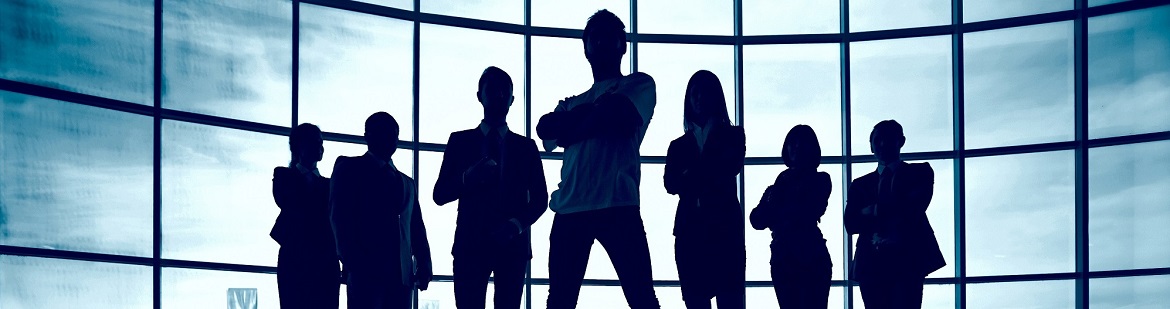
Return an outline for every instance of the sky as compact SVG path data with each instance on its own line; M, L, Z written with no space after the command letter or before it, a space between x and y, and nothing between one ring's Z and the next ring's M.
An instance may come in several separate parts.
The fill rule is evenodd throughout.
M328 132L361 135L361 119L374 111L389 111L402 124L401 140L443 144L450 132L473 128L482 116L475 94L478 77L486 66L498 66L513 77L516 98L508 117L509 129L522 135L559 100L590 88L591 77L578 39L532 37L530 75L526 76L524 36L428 24L420 26L419 123L413 123L413 23L301 3L299 59L292 56L292 4L287 1L235 1L208 3L164 0L161 107L286 127L293 120L292 85L297 82L297 121L315 123ZM841 43L753 45L743 47L743 119L750 157L777 157L787 129L805 123L815 129L825 156L843 156L847 133L851 155L868 155L867 135L875 122L893 118L905 125L908 152L954 150L954 62L963 64L965 148L974 149L1075 140L1073 25L1072 21L964 34L962 59L952 59L953 38L948 35L849 43L851 131L841 132ZM153 255L153 118L5 91L0 93L0 245L149 257ZM278 212L270 195L271 169L288 164L287 137L164 119L161 129L162 258L275 267L277 246L267 235ZM153 104L153 2L145 0L86 1L0 0L0 78L145 105ZM1075 153L1067 150L966 159L965 172L967 275L972 276L1075 272ZM1088 128L1090 139L1170 131L1170 6L1091 18L1088 23ZM1092 148L1088 156L1090 267L1093 271L1169 267L1170 248L1158 230L1170 219L1170 141ZM0 308L106 307L139 308L151 306L151 267L0 255ZM721 79L730 109L736 109L735 48L721 45L642 43L624 59L623 72L631 72L630 59L656 80L658 103L641 151L643 156L663 156L669 141L682 134L682 99L687 80L695 70L708 69ZM276 307L275 275L168 268L162 270L163 307L202 308L222 306L228 288L258 288L259 308ZM749 35L839 33L840 9L835 2L744 0L744 32ZM641 0L637 9L641 33L732 35L732 8L725 0L697 1L686 7L663 0ZM677 280L671 231L677 199L662 188L662 165L646 163L642 169L641 211L650 242L655 280ZM1050 281L975 284L967 286L969 308L1069 308L1074 302L1074 281ZM850 30L863 31L950 24L950 1L918 0L889 3L850 0ZM928 213L949 265L930 277L954 277L956 161L929 160L936 173L935 195ZM1090 280L1091 305L1111 307L1151 305L1170 302L1156 287L1170 285L1170 276ZM820 224L833 258L833 280L843 280L846 249L840 218L847 171L856 178L875 169L871 164L821 164L834 183L829 210ZM629 1L531 1L533 26L580 29L592 11L608 7L629 24ZM523 1L423 1L422 12L523 24ZM422 204L438 275L450 275L450 247L456 213L454 205L440 207L424 197ZM1001 1L964 1L965 22L1068 10L1072 1ZM769 232L746 229L749 281L768 281ZM742 201L749 212L784 166L745 166ZM533 277L546 278L551 210L533 226ZM420 197L430 196L442 153L423 151L417 154ZM624 305L618 287L585 287L581 307ZM336 156L363 154L364 145L328 141L321 171L328 177ZM602 247L595 244L586 278L617 279ZM952 285L930 285L926 291L926 307L954 307ZM425 303L453 309L450 283L438 283L419 296ZM772 288L748 288L748 307L775 308ZM398 169L412 175L417 155L401 148L394 157ZM549 191L558 187L560 161L543 160ZM681 306L678 287L658 287L663 306ZM533 308L542 308L548 287L533 285ZM376 4L410 9L411 1L369 1ZM832 288L831 303L844 302L844 288ZM527 99L532 118L524 119Z

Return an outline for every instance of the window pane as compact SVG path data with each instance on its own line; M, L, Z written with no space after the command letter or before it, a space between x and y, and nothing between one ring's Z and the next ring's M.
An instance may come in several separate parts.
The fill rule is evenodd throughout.
M902 125L907 139L903 152L913 152L947 150L953 149L951 36L926 37L851 43L851 108L852 112L851 137L851 153L855 155L869 154L868 137L874 125L883 120L894 119Z
M1158 308L1170 303L1170 293L1166 293L1166 289L1170 284L1170 275L1155 276L1110 278L1090 279L1089 283L1090 291L1089 299L1090 303L1089 308Z
M971 33L964 36L965 127L965 147L969 149L1074 140L1074 83L1072 22L1065 22Z
M163 80L163 107L173 109L278 125L288 125L291 118L291 93L292 33L291 6L289 1L230 1L198 2L166 0L164 4Z
M764 192L768 186L772 185L779 174L787 168L782 165L750 165L745 167L745 184L744 188L745 222L749 222L745 227L747 247L747 281L772 281L770 260L772 255L770 247L773 238L770 230L755 230L750 226L750 214L759 204ZM819 227L825 240L832 264L832 280L843 280L847 262L843 259L844 245L842 218L843 214L842 186L841 177L842 173L841 165L820 165L819 170L828 173L833 185L826 212L820 219Z
M589 17L599 10L606 9L618 16L626 25L626 31L630 33L630 1L626 0L531 0L531 25L536 26L580 29L584 28Z
M0 78L12 80L142 104L153 104L153 2L146 0L80 1L43 0L39 1L0 1L0 30L0 68Z
M410 11L414 10L414 0L357 0L357 1L375 4L390 7L397 8Z
M553 111L559 101L586 91L591 87L593 82L591 69L584 55L582 41L578 39L555 38L549 37L531 37L531 91L532 95L531 108L532 120L530 124L533 138L537 141L538 147L543 151L543 146L536 134L535 128L541 116ZM629 61L622 61L622 72L629 72ZM519 104L514 104L512 113L517 113ZM624 59L629 60L631 56L627 55ZM558 153L564 149L557 148ZM516 128L511 130L519 132Z
M733 31L734 3L730 1L714 0L688 1L685 5L669 0L637 0L638 10L638 33L702 34L707 35L731 35Z
M746 290L746 308L751 309L768 309L777 308L778 304L774 288L772 287L748 287ZM841 308L844 304L844 288L837 286L835 287L830 287L828 298L828 308ZM855 294L855 297L860 297Z
M420 151L419 164L418 196L429 241L431 248L433 273L437 275L453 275L453 264L452 248L455 232L459 200L442 206L436 206L433 197L433 191L441 167L443 152Z
M932 309L949 309L956 308L955 303L955 287L952 285L941 285L927 284L923 286L923 296L921 308ZM852 298L854 309L865 309L864 300L859 287L854 287ZM1018 308L1016 307L1002 307L1005 308Z
M840 1L784 1L762 0L742 0L743 30L746 35L802 34L823 33L835 33L840 32Z
M420 77L420 129L420 141L432 143L446 143L450 133L476 127L483 118L482 107L477 98L478 82L483 70L490 66L497 66L509 74L513 82L513 95L515 99L507 119L510 130L523 135L524 121L524 42L522 36L510 34L423 24L420 33L421 42L420 51L421 70ZM474 51L475 57L468 57L468 51Z
M1166 223L1170 221L1170 177L1170 163L1165 158L1170 152L1170 141L1089 149L1089 214L1090 270L1110 270L1170 267L1170 247L1156 244L1165 244L1164 231Z
M0 244L4 245L142 256L151 256L153 248L153 147L153 122L149 117L0 91L0 214Z
M393 115L400 125L400 140L413 140L413 22L339 10L301 3L298 116L298 121L317 124L323 131L360 135L364 134L364 120L374 112L385 111Z
M1125 2L1130 0L1089 0L1087 1L1089 6L1097 6L1114 3Z
M1091 138L1096 138L1170 130L1170 109L1165 108L1170 99L1170 6L1160 6L1155 8L1091 18L1088 24L1088 40L1089 134Z
M144 266L30 257L0 255L0 307L7 308L151 308L153 303L152 296L152 283L153 273L150 267Z
M1074 271L1075 244L1074 213L1074 163L1072 151L1050 152L966 159L966 236L967 274L974 276L1069 272Z
M640 208L651 256L652 273L655 280L678 280L678 273L675 252L674 220L676 215L679 198L666 192L663 179L665 164L642 164L642 177L640 187ZM682 308L682 303L679 307L669 306L675 308ZM658 299L663 300L661 294ZM663 307L668 307L664 302Z
M471 1L465 0L463 1L420 1L421 9L422 12L453 16L465 17L486 20L517 24L524 24L524 0L479 0Z
M530 227L532 244L531 278L543 278L547 279L549 275L548 268L548 261L550 245L549 241L551 232L552 223L556 214L550 209ZM560 172L562 165L562 160L543 159L542 163L546 183L546 187L550 196L552 192L556 190L560 181ZM591 252L597 252L598 245L595 245ZM591 260L596 259L598 256L591 253ZM536 287L534 284L533 289L534 295L540 295L535 292ZM545 306L542 301L541 306ZM615 274L612 278L616 278Z
M744 47L744 122L747 139L747 155L751 157L766 156L780 157L784 138L789 130L797 124L809 124L816 132L824 156L840 156L842 147L840 44L793 44L789 45L750 45Z
M933 197L926 213L945 261L947 265L929 274L927 278L950 278L955 277L955 233L954 196L955 192L954 179L954 160L931 160L924 162L929 163L934 172L935 177ZM855 179L877 170L877 163L852 164L851 176ZM854 244L857 240L857 236L853 236Z
M945 0L911 0L893 1L871 0L855 0L849 2L849 31L854 32L889 29L943 25L951 23L951 1Z
M735 102L734 55L732 46L676 44L639 44L639 70L648 74L654 79L656 90L656 103L652 119L640 148L641 156L665 156L671 141L683 134L683 110L685 94L690 77L699 70L710 70L720 79L730 118L735 123Z
M1071 280L1058 281L1011 282L999 283L969 284L966 288L967 299L966 308L976 309L1009 308L1062 309L1075 307L1075 283Z
M173 268L163 268L161 276L161 303L163 308L222 308L228 297L230 289L256 289L256 304L258 308L279 308L279 300L276 275L252 273L219 271Z
M1046 13L1073 9L1073 1L1065 0L982 0L978 1L963 1L963 22L967 23L988 20Z
M180 259L256 265L275 266L278 246L268 235L279 211L271 195L272 169L277 166L288 166L288 137L164 120L162 130L162 212L163 258Z

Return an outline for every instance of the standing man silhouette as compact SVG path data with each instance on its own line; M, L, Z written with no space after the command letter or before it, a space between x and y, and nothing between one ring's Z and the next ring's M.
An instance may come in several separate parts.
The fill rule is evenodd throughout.
M655 84L651 77L641 72L623 76L619 67L626 50L625 26L617 16L606 10L600 10L591 16L583 32L584 53L591 66L594 83L588 91L559 102L554 111L541 117L536 130L548 150L565 147L560 186L551 196L549 206L555 213L550 239L548 309L575 308L592 245L596 240L605 248L614 266L627 301L632 309L660 308L653 289L651 264L645 229L639 211L640 156L639 148L651 119L655 103Z
M347 272L347 301L350 309L403 309L412 307L412 289L426 290L432 277L430 252L417 195L417 187L414 180L397 170L391 158L396 148L399 126L392 116L383 111L370 116L365 123L365 139L369 150L364 155L353 157L339 156L336 161L331 186L332 225L336 239L338 253Z
M925 277L946 264L926 214L933 194L934 172L928 163L906 163L901 160L900 151L906 140L901 125L891 119L877 123L870 135L870 147L878 161L877 170L856 179L850 184L844 216L844 223L848 234L859 234L853 264L853 279L859 282L864 304L869 309L890 309L921 308L923 286Z
M525 275L531 255L529 227L547 210L547 193L541 160L535 143L532 139L510 132L506 124L506 116L514 98L512 94L513 84L507 73L495 66L486 68L480 78L477 96L484 109L484 117L477 128L452 133L448 140L441 169L433 193L433 200L440 206L459 199L459 205L454 243L452 248L454 284L456 306L461 309L485 308L485 295L489 277L494 273L495 296L494 307L500 309L520 309Z

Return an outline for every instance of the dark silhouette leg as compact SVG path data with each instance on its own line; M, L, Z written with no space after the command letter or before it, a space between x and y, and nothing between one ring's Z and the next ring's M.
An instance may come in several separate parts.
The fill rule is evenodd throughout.
M494 284L495 288L494 303L496 309L519 309L521 305L524 283L525 274L529 259L525 256L521 257L512 257L502 258L497 261L494 271Z
M650 254L644 226L637 207L617 207L598 211L597 222L608 221L604 227L599 226L598 233L598 240L606 250L614 266L628 303L632 309L655 309L660 307L653 288Z
M471 254L456 256L453 261L453 276L456 307L463 309L485 308L486 291L491 270L489 267L488 252L479 252L479 254Z
M586 214L555 214L550 237L549 270L549 292L547 303L547 309L571 309L576 307L591 248L595 240L588 225L594 223L583 219Z

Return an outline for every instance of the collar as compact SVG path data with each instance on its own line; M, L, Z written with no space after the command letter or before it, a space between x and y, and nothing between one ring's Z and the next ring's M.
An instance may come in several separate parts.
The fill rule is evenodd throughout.
M379 158L370 152L368 151L363 155L377 163L379 168L383 168L389 166L392 171L398 171L394 164L392 160L384 161Z
M316 168L310 169L305 167L299 163L295 163L293 167L294 168L298 171L304 175L312 175L317 177L321 177L321 176L318 169Z
M879 161L878 164L877 171L879 175L883 174L886 169L888 169L892 172L897 172L904 163L903 161L899 161L891 164L890 165L886 165Z
M500 136L498 137L502 138L506 137L507 132L509 132L509 129L506 123L498 126L492 126L485 122L481 120L480 124L478 128L485 137L490 133L492 129L500 129L498 131Z

